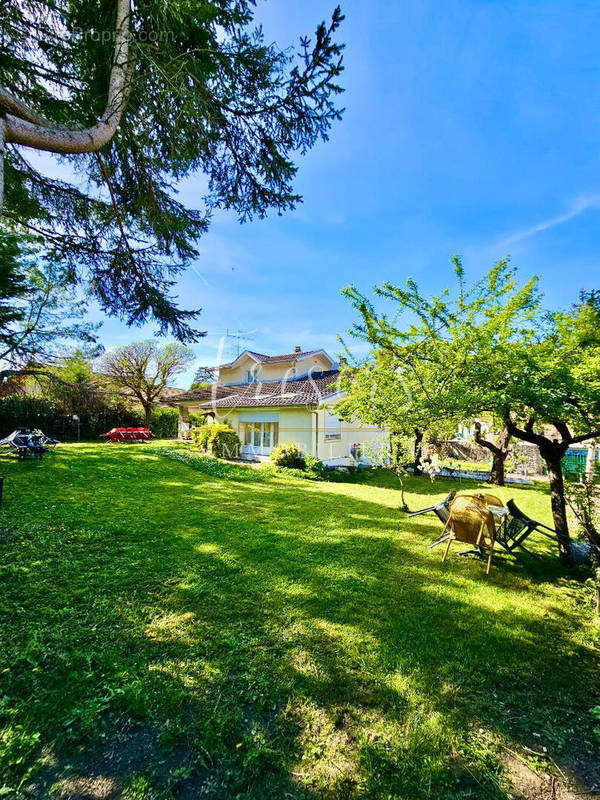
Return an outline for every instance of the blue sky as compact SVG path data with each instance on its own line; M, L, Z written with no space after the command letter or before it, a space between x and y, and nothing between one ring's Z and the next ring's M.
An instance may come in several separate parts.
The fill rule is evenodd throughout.
M219 334L228 328L252 331L251 349L270 353L290 351L296 345L336 350L336 335L347 330L353 315L338 290L350 282L365 290L383 280L402 283L409 275L434 292L450 279L449 261L453 253L462 253L467 275L475 278L508 252L525 278L538 273L549 305L569 305L581 289L599 285L600 157L600 5L589 2L510 2L345 0L341 38L346 42L343 103L347 111L329 139L300 160L296 187L305 199L296 211L240 226L233 214L217 213L200 246L200 259L178 284L182 306L203 308L200 325L211 334L195 348L199 363L214 363ZM257 14L267 37L287 46L330 14L334 4L326 0L269 0L258 4ZM103 342L109 346L150 336L154 328L130 329L112 319L103 325ZM181 197L192 206L205 189L200 175L181 184ZM187 374L177 384L185 387L190 382Z

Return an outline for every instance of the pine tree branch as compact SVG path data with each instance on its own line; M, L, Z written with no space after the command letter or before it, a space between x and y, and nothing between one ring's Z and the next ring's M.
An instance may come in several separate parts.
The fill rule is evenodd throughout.
M129 62L130 30L130 0L117 0L117 10L115 30L115 45L113 62L110 74L107 102L104 113L97 124L86 129L78 130L58 126L44 119L4 89L0 89L0 107L6 112L6 141L56 153L69 154L85 153L97 151L109 142L115 134L128 100L131 86L131 72Z

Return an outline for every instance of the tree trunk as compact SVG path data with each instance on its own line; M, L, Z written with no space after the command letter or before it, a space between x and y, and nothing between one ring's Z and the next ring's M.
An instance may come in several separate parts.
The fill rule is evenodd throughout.
M130 0L117 0L114 36L115 45L109 80L107 103L101 119L94 125L86 129L70 129L54 123L42 117L13 95L4 87L0 86L0 113L2 118L1 131L2 146L0 150L0 218L4 202L4 186L3 173L4 169L5 143L9 142L60 154L74 154L98 151L112 139L119 125L130 94L133 71L130 59Z
M493 459L489 479L489 483L499 486L505 486L505 453L499 450L493 453Z
M561 558L565 564L572 564L572 557L570 549L570 538L567 518L563 476L561 463L564 450L555 446L550 450L544 447L542 454L547 466L551 493L551 504L554 527L559 538L559 549Z
M0 219L2 215L4 192L4 172L5 150L6 126L6 121L4 115L0 111Z
M404 487L401 468L393 468L392 472L393 471L400 484L401 498L401 510L409 514L409 508L405 500Z
M143 406L145 417L145 427L149 429L151 421L153 411L153 407L152 403L148 404L144 403Z
M481 424L476 421L475 426L474 439L476 443L490 450L493 456L492 466L489 478L489 483L500 486L505 486L505 460L508 453L508 446L512 437L506 426L502 430L499 436L497 445L490 441L486 440L481 437Z
M32 109L11 94L7 89L0 87L0 108L5 112L6 134L6 141L42 150L64 154L88 153L98 151L112 139L118 127L129 96L131 85L131 76L129 46L130 42L130 0L116 0L116 20L114 34L114 52L109 78L107 102L101 119L94 125L86 129L66 128L41 117Z
M415 436L414 449L414 459L413 474L416 476L422 475L423 471L421 467L422 444L423 438L423 432L419 428L415 427L414 432Z

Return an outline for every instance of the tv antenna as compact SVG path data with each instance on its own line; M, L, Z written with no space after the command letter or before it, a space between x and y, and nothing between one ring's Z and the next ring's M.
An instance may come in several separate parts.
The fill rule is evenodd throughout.
M225 332L213 334L219 336L224 336L227 343L227 350L230 355L233 355L237 358L245 347L245 345L251 342L253 338L252 334L255 331L246 331L239 328L235 329L236 330L227 328Z

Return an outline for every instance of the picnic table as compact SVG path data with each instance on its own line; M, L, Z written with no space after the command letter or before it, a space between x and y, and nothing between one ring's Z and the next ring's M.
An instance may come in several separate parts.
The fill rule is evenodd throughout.
M41 459L44 453L53 448L58 444L58 440L46 435L44 432L38 429L31 429L23 427L15 430L8 436L0 440L0 447L7 447L12 450L16 451L18 459L22 460L29 456Z
M113 443L147 441L155 436L147 427L115 427L106 433L100 435L100 438L104 438Z

